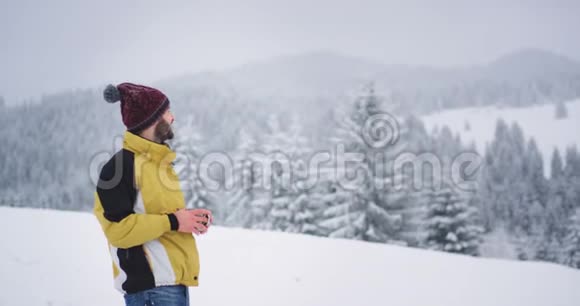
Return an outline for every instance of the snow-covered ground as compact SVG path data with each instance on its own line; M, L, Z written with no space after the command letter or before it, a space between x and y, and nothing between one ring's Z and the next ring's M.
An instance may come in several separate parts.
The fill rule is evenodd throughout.
M527 141L531 136L535 139L543 155L546 174L549 174L550 161L554 148L558 148L563 157L567 146L575 144L580 147L580 100L566 102L568 113L568 118L555 120L555 105L546 105L522 108L498 108L494 107L468 108L446 111L423 117L427 129L432 130L436 125L440 128L447 125L454 134L459 133L463 142L467 144L474 142L479 152L483 153L486 143L493 141L497 119L502 118L510 125L515 121L521 126ZM466 122L470 124L470 130L465 130Z
M190 289L192 305L317 305L352 305L475 306L480 305L497 306L536 305L555 306L578 305L580 301L580 271L553 264L482 259L395 246L291 234L224 228L215 226L204 236L198 237L201 260L200 286ZM0 289L0 305L14 306L23 305L123 305L122 296L113 289L111 268L105 240L94 217L88 213L6 208L0 209Z

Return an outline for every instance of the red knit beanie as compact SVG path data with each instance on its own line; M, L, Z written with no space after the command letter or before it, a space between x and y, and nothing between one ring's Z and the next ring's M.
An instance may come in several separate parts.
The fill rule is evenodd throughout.
M110 103L121 101L121 113L123 122L129 132L138 133L155 123L168 108L170 104L169 99L159 90L149 87L141 85L129 83L123 83L116 86L111 84L106 87L103 94L106 101Z

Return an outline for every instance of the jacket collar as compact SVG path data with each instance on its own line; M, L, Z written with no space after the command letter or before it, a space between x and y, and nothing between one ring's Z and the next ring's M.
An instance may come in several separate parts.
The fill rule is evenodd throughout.
M153 160L157 162L171 163L175 160L176 154L170 147L168 144L164 143L162 144L151 141L138 135L132 133L125 130L123 144L123 148L128 150L136 154L144 155L146 159Z

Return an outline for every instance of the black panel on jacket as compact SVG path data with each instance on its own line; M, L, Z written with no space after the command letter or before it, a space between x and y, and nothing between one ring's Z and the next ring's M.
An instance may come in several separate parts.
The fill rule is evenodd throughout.
M145 254L143 247L142 245L124 249L118 249L117 252L121 269L126 273L127 277L126 281L122 284L122 288L128 293L133 293L149 289L155 287L155 283L154 276Z
M134 212L133 208L135 201L137 192L134 185L134 153L125 149L121 149L104 165L101 171L97 188L97 193L101 202L104 212L104 217L111 222L118 222Z

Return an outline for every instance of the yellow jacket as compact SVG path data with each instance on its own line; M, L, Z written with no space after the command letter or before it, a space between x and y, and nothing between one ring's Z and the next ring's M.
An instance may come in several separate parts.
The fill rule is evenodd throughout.
M127 131L124 135L123 147L103 166L95 194L94 212L108 241L113 264L113 271L116 289L124 293L133 293L159 286L179 284L190 286L198 286L199 268L199 257L195 239L191 234L178 232L178 222L173 213L180 208L185 208L185 202L178 178L173 168L176 153L166 144L156 143Z

